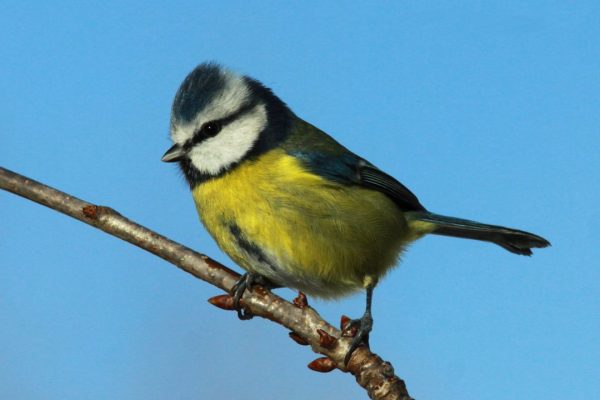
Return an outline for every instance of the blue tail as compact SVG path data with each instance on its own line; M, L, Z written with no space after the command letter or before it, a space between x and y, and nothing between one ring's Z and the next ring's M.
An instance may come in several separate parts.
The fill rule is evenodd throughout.
M440 235L463 238L485 241L494 243L513 253L528 256L532 254L531 248L543 248L551 245L547 240L534 234L523 231L505 227L480 223L468 220L444 216L424 211L406 213L407 217L411 219L435 224L435 228L431 233Z

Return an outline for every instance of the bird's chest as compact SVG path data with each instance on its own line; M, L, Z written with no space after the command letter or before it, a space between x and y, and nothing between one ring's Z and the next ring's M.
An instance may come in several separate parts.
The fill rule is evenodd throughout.
M280 154L271 154L252 163L243 164L223 176L204 183L194 189L194 197L201 220L222 249L245 269L262 274L283 285L299 288L328 298L336 294L323 291L344 292L361 286L365 275L371 273L378 276L394 263L401 248L400 237L404 226L404 218L394 204L379 192L334 184L303 169L294 158Z
M240 251L239 247L259 247L272 258L284 258L287 253L293 253L298 247L300 242L309 242L319 236L318 231L323 229L327 219L335 218L328 209L332 204L331 190L335 190L321 178L304 170L294 158L278 151L274 151L252 162L242 164L233 170L222 176L204 183L194 189L194 197L199 215L207 229L223 249L230 254ZM340 207L336 206L339 218Z

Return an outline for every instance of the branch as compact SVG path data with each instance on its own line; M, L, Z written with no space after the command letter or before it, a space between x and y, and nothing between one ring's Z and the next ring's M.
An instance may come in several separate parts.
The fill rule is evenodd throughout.
M358 348L353 354L347 366L344 366L344 357L349 348L352 333L345 330L339 330L321 318L317 312L306 303L306 298L301 294L291 303L261 287L253 287L252 291L246 291L242 301L244 307L254 315L268 319L290 330L290 337L299 343L310 345L313 351L325 355L308 364L309 368L322 372L328 372L336 368L351 373L372 399L385 400L399 399L411 400L403 381L395 375L392 365L385 361L365 347ZM139 247L162 258L188 273L228 292L239 278L238 274L208 257L192 250L142 226L126 218L111 208L91 204L45 185L0 167L0 188L51 208L93 226ZM212 304L225 309L232 309L232 298L228 295L220 295L209 300ZM347 318L342 317L342 325L346 325Z

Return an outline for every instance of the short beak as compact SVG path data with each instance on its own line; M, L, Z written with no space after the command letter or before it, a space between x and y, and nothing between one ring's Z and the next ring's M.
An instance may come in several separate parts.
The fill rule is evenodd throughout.
M185 156L185 152L183 148L183 147L178 144L176 144L169 148L166 153L162 156L161 161L166 162L173 162L180 161Z

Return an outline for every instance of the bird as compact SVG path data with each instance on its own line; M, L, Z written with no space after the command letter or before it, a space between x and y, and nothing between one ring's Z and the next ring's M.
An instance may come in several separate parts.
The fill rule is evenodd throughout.
M372 299L375 286L398 262L400 256L410 243L429 234L491 242L517 255L532 255L532 248L545 248L551 244L540 236L520 230L441 215L428 211L408 188L393 177L345 147L331 136L297 116L272 90L256 79L233 71L215 62L206 62L199 65L186 76L175 95L171 109L170 136L173 144L162 157L163 162L177 162L190 188L200 220L222 251L246 271L231 291L239 317L244 320L253 317L239 304L244 292L256 284L271 288L288 287L319 298L334 299L360 291L366 292L366 306L362 317L351 321L349 327L354 327L356 332L345 358L346 365L353 352L361 345L369 346L369 334L373 328Z

